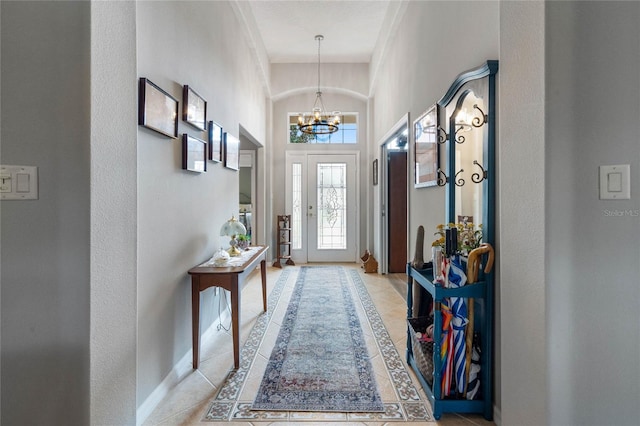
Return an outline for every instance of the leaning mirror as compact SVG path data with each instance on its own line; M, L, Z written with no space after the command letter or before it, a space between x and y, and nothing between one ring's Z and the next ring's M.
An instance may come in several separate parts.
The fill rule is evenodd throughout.
M455 173L454 177L455 187L455 218L457 223L473 223L479 226L483 221L482 215L483 205L483 182L485 181L484 154L485 133L483 129L485 122L485 107L483 99L470 90L459 100L455 113L455 135L454 139L455 155Z

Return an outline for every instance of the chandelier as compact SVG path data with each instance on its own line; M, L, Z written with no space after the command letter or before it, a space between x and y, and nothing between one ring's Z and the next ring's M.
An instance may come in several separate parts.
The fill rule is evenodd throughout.
M320 42L324 39L324 35L316 35L315 38L318 42L318 89L316 93L316 98L312 109L310 113L300 113L298 117L298 127L301 132L311 135L321 135L330 134L336 132L340 123L340 111L335 111L330 114L326 112L322 99L322 93L320 89Z

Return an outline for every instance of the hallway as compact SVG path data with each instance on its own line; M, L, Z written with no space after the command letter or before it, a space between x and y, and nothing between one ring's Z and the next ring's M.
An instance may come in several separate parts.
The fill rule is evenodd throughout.
M191 372L166 396L143 425L175 425L228 423L230 417L232 422L246 424L273 424L285 422L305 425L333 423L367 425L382 425L390 422L412 424L435 424L425 396L413 374L406 366L405 358L406 340L406 305L401 293L404 274L379 275L365 273L356 264L342 264L354 285L353 294L383 402L390 408L386 413L349 414L345 413L257 412L248 411L260 383L298 274L299 266L278 269L269 267L267 274L270 318L263 327L258 319L262 314L259 274L254 272L243 291L241 337L242 357L239 372L230 375L233 357L231 338L228 328L229 320L225 320L217 333L202 342L200 369ZM437 424L448 425L491 425L479 415L462 416L447 413ZM386 349L381 343L387 335L394 346ZM416 391L418 400L406 402L406 396ZM401 366L390 375L387 367L394 363ZM397 372L409 371L406 381ZM247 372L243 371L243 363L251 362ZM384 327L370 327L380 320ZM358 288L367 290L356 294Z

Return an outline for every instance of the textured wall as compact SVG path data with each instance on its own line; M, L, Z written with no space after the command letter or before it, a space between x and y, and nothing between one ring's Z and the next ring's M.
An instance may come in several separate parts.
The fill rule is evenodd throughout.
M89 171L89 116L90 10L88 2L2 2L1 7L2 103L1 164L33 165L39 168L39 199L31 201L1 201L2 255L1 259L2 413L0 423L8 425L29 424L89 424L89 418L89 208L90 204Z
M499 312L500 336L498 353L502 424L535 425L547 424L546 399L546 381L547 359L545 290L545 156L544 113L545 104L544 67L544 2L502 2L500 12L500 29L499 110L498 191L499 197L498 224L499 234Z
M137 173L137 125L136 45L135 2L93 2L91 9L92 20L91 35L91 294L91 425L125 425L136 424L136 332L137 264L136 253L137 191L136 187Z
M638 317L640 306L640 216L640 173L640 120L640 2L548 2L546 8L546 103L547 219L546 270L547 294L548 424L613 425L636 425L640 414L640 324ZM598 165L631 164L631 200L598 200Z

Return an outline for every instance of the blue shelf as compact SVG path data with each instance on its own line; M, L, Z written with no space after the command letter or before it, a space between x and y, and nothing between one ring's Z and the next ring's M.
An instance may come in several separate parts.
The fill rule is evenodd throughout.
M436 396L441 394L441 372L442 364L439 356L434 356L433 361L434 368L432 385L428 383L420 371L414 358L411 338L409 329L407 327L407 363L411 366L419 380L430 402L435 419L440 419L443 413L455 412L460 413L482 413L487 420L493 420L493 410L491 401L492 377L490 339L492 331L488 313L482 311L481 315L485 320L477 326L480 331L482 352L481 361L481 378L483 399L473 400L447 398L443 399ZM413 279L429 292L435 302L439 302L448 297L464 297L473 298L478 301L485 301L487 297L487 286L485 281L474 283L458 288L445 288L432 282L433 276L432 269L415 270L409 263L407 269L408 282L407 291L407 318L413 318ZM436 310L434 314L434 330L442 330L442 320L436 304ZM433 354L441 354L441 342L438 338L434 339ZM488 308L486 303L479 303L486 311Z

